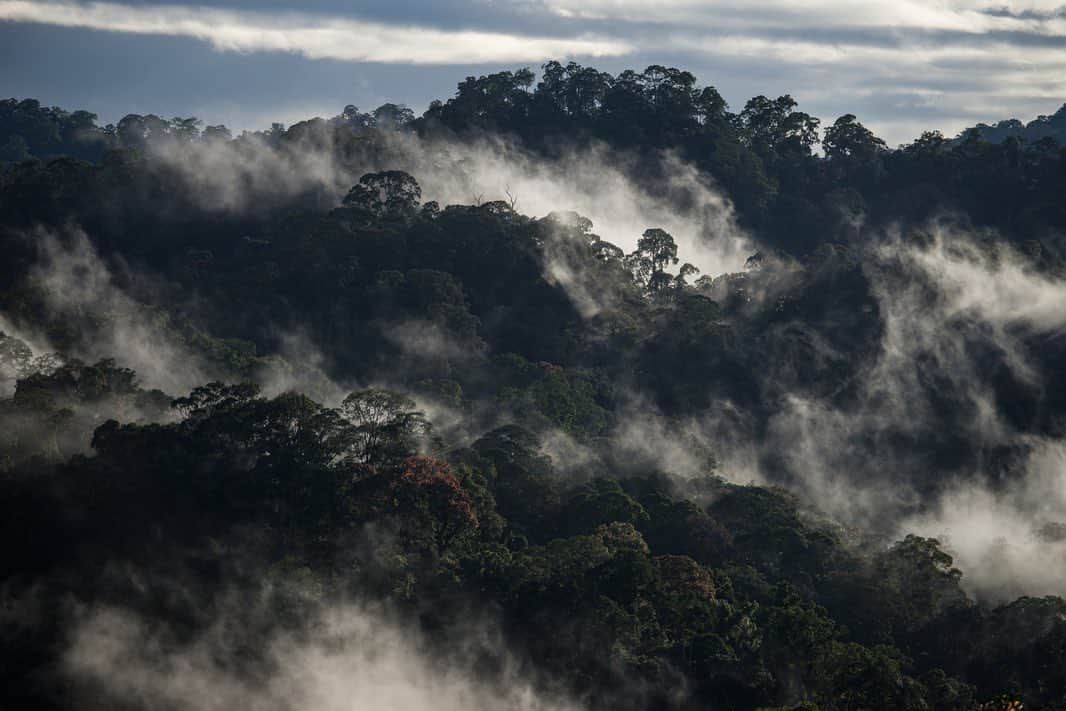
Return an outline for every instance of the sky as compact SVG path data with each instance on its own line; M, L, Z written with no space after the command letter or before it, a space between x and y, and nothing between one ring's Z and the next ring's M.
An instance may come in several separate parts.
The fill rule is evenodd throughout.
M694 72L702 84L715 86L737 111L750 96L792 94L803 109L827 122L851 112L893 146L911 140L928 128L952 135L973 123L1054 113L1066 100L1066 0L406 0L304 0L300 3L265 0L66 2L26 0L0 0L0 95L96 112L105 123L129 113L194 116L238 130L338 114L347 103L368 111L385 102L406 103L420 114L433 98L447 99L463 77L519 67L538 68L546 59L572 60L612 72L662 63Z

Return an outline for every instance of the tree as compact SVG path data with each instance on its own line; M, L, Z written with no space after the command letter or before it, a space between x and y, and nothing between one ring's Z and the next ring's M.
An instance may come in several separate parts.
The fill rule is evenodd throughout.
M143 116L135 114L128 114L119 120L116 129L117 136L123 145L134 147L139 146L145 141L148 136L148 130Z
M939 130L923 132L920 137L902 148L903 153L921 162L929 162L941 155L950 143Z
M823 141L823 148L827 157L831 159L853 159L858 161L865 162L873 159L886 148L885 142L879 138L857 121L855 115L847 114L837 119L832 126L826 129Z
M933 619L954 608L967 608L971 603L959 584L963 573L953 566L953 558L942 549L939 540L910 534L876 558L874 568L884 595L881 606L883 617L899 631L908 632L926 625Z
M687 286L687 281L690 277L694 277L700 273L699 269L690 263L686 262L681 267L675 281L675 285L679 288Z
M593 224L590 219L574 211L553 211L539 221L554 233L562 234L568 237L592 242L599 238L592 233Z
M654 228L646 230L638 242L638 252L646 256L650 261L654 272L664 272L667 266L678 262L676 243L670 234L661 229Z
M200 137L200 128L202 121L194 117L174 117L169 122L169 127L168 134L174 138L187 142L192 141Z
M201 138L206 141L227 141L232 140L232 133L225 125L219 124L220 125L206 126L201 134Z
M34 357L32 349L21 340L0 331L0 381L7 380L17 380L25 377L32 372L32 365Z
M792 152L809 154L811 148L818 140L817 129L819 120L805 113L794 111L798 103L789 95L784 95L772 100L762 95L750 99L736 119L737 128L751 147L765 147L781 154Z
M648 97L659 110L667 114L674 114L681 118L686 119L692 116L696 79L692 73L675 68L658 65L652 65L643 70L642 79ZM709 99L714 103L713 95Z
M641 530L650 545L659 553L688 556L701 563L710 565L719 563L732 544L730 533L692 501L675 501L656 488L640 497L640 502L646 511L649 519L641 524Z
M614 264L623 263L625 256L624 251L620 248L613 244L604 240L595 240L591 246L592 252L596 259L607 264Z
M414 216L417 212L421 197L421 189L416 180L406 172L395 170L364 174L358 183L352 188L343 201L346 206L360 210L379 220L405 220Z
M571 62L564 66L556 61L551 61L542 66L542 78L537 87L537 95L549 98L554 105L566 115L579 118L587 118L593 116L599 109L605 95L612 83L612 77L608 74Z
M695 102L696 116L698 122L703 125L723 122L726 118L728 105L716 88L708 86L702 89L699 93Z
M597 478L579 487L564 505L561 512L562 530L571 535L591 532L601 525L616 522L638 525L648 520L647 514L639 503L624 492L619 484L613 479Z
M205 385L197 387L187 397L174 399L171 405L187 418L206 418L217 412L228 410L244 405L258 398L260 393L260 387L253 383L242 383L234 385L228 385L218 381L214 381Z
M372 115L375 126L379 128L402 128L415 119L414 113L410 108L402 104L385 103L374 110Z
M430 433L430 425L423 413L415 409L415 403L404 395L384 390L369 389L352 393L344 399L339 409L342 416L355 426L356 436L352 447L354 457L358 462L372 465L393 464L417 453Z
M560 503L559 483L550 459L540 453L537 438L529 431L515 425L508 425L491 431L473 444L472 449L491 469L490 480L500 513L516 528L530 538L543 538L551 528L549 522L557 520Z
M659 228L646 229L638 241L637 250L627 256L625 262L627 267L639 283L653 293L661 290L672 281L665 273L667 266L678 263L676 243L670 234Z
M470 76L458 84L456 96L444 103L432 103L426 114L427 119L436 120L460 130L475 127L507 127L521 123L526 117L531 98L528 90L535 78L533 72L528 69L499 72L479 77Z
M340 115L334 118L333 121L354 129L359 129L371 126L374 122L373 116L367 114L361 113L356 105L350 104L345 106Z
M16 162L31 159L30 147L27 141L21 135L13 134L0 146L0 162Z
M413 519L417 527L427 531L438 555L442 553L460 536L478 526L478 520L471 498L447 463L426 456L412 456L401 461L399 472L389 483L389 492L399 512Z
M775 149L782 154L810 155L812 147L818 142L818 128L820 120L804 112L791 112L784 118L774 142Z

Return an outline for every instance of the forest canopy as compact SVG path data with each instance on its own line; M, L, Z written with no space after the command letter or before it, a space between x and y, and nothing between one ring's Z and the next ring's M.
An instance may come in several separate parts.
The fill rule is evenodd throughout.
M345 679L380 659L411 659L406 683L455 689L475 707L625 709L1066 709L1066 505L1060 485L1066 453L1066 241L1066 108L1033 121L980 124L951 138L934 131L892 148L851 114L822 122L790 96L757 96L736 108L686 70L657 65L616 74L555 62L469 78L421 115L396 103L239 135L195 118L132 114L102 127L96 115L12 99L0 102L0 519L3 532L0 706L15 708L330 708L302 665Z

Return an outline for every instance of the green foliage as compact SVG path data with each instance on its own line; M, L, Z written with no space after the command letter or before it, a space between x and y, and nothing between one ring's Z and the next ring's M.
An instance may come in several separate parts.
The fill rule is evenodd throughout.
M678 262L677 247L672 236L663 230L656 228L646 230L638 241L637 250L626 257L625 263L636 281L653 293L661 292L670 283L664 272L667 267Z
M350 454L358 462L373 466L395 463L413 455L429 442L431 427L423 413L415 409L415 403L405 396L386 390L364 390L349 394L340 405L339 413L352 426L353 436Z
M648 515L640 504L623 491L621 487L615 480L598 478L576 488L564 503L561 510L561 530L573 535L588 532L588 529L615 522L638 526L648 520Z
M549 458L540 454L537 439L533 434L517 426L506 426L490 432L472 444L473 453L486 469L490 471L490 484L501 515L515 527L520 534L535 540L550 535L552 521L556 520L561 502L560 483Z
M295 586L397 606L443 646L447 624L490 609L514 658L593 708L959 709L1061 706L1066 694L1066 602L1029 597L995 608L968 598L951 555L935 540L911 536L873 550L860 549L809 502L774 487L732 485L714 476L726 439L692 435L693 422L760 433L782 426L782 399L792 391L838 403L856 399L887 326L865 254L879 246L858 241L890 224L906 235L945 208L966 215L967 227L1001 231L1000 255L1012 249L1034 275L1063 275L1063 150L1054 141L1062 116L976 129L954 141L932 132L893 151L848 113L826 129L816 156L819 122L789 97L754 97L737 113L690 72L659 65L613 75L575 63L548 62L538 80L528 68L466 78L449 101L435 102L421 118L394 103L240 137L192 118L130 114L111 127L98 127L92 114L45 108L32 100L0 102L0 308L15 324L31 324L65 355L42 355L20 340L0 333L0 534L7 543L0 585L43 590L42 612L61 616L83 604L140 604L183 622L192 638L203 632L196 607L225 588L224 549L248 572L259 559ZM244 155L328 146L340 170L390 165L397 130L425 142L503 139L548 162L578 146L618 152L627 177L653 197L672 191L674 155L729 193L740 224L761 244L743 273L699 278L671 235L643 224L631 255L600 238L588 218L561 210L533 220L502 199L467 205L424 204L416 177L397 170L366 173L343 199L317 187L226 210L212 209L157 153L199 141ZM1017 431L1037 442L1059 437L1066 390L1058 339L1010 334L1049 376L1037 394L1003 376L1002 353L957 323L991 381L989 397ZM934 492L957 460L989 472L1024 454L953 436L973 423L948 383L923 362L917 376L937 405L929 435L887 429L868 450L895 446L936 467L914 489ZM81 224L129 308L113 309L79 301L57 316L35 279L39 228L60 230ZM130 323L197 360L213 380L177 397L144 388L121 358L86 364L65 354L99 351L100 335ZM33 627L40 640L8 635L2 618L0 667L34 698L26 708L65 702L38 687L65 641L47 624ZM194 555L181 591L110 589L97 570L159 570ZM314 399L338 392L332 381L390 384L353 392L332 408ZM786 444L760 454L760 468L774 476L793 455ZM551 273L561 263L586 286L586 304ZM681 462L700 476L684 482L657 475ZM625 419L647 408L653 428ZM1049 542L1061 537L1051 522L1038 531Z
M38 101L30 99L21 100L8 99L0 101L0 162L28 160L31 156L44 157L65 155L85 159L99 159L108 143L108 137L105 131L96 126L97 115L84 111L69 112L57 107L42 107Z
M385 171L365 174L344 198L343 204L376 220L389 221L403 220L413 217L419 207L421 196L421 188L413 177L402 171Z
M714 484L713 518L653 477L624 480L597 478L568 487L539 450L536 435L514 426L497 429L444 460L409 453L426 420L402 394L376 390L352 393L336 411L294 393L264 399L254 385L215 382L173 401L183 420L164 425L103 424L92 437L96 458L75 458L54 472L65 481L62 490L37 489L40 480L18 476L0 482L6 536L20 530L39 536L34 551L7 561L7 574L63 565L70 554L61 541L78 539L85 550L108 549L115 540L141 541L148 530L190 546L216 538L231 524L257 528L290 567L323 582L336 575L359 589L397 602L446 605L451 596L469 594L491 601L506 618L511 639L523 645L534 661L612 705L624 702L610 694L616 669L640 679L655 696L671 674L682 674L694 699L750 707L790 703L796 708L972 708L973 688L940 668L913 661L891 643L912 644L915 636L969 608L951 560L933 540L909 537L865 563L840 553L837 538L804 515L795 500L777 490ZM1031 689L1038 679L1045 699L1061 678L1064 602L1051 599L1021 601L968 623L975 642L967 654L975 669L1008 669L1010 688ZM18 384L21 407L60 393L79 408L111 398L137 396L134 374L105 362L92 367L65 365L54 378L35 376ZM818 592L842 574L865 577L871 587L861 594L876 607L842 612L889 619L888 644L856 643L834 618L838 603ZM357 531L387 531L387 542L365 551L345 545ZM59 495L83 508L57 521L39 515ZM988 674L978 685L984 697L1000 689ZM133 543L126 555L155 555Z
M730 486L708 507L708 512L731 532L736 557L742 562L751 565L770 580L785 580L804 589L816 585L832 566L835 557L841 554L839 537L834 530L805 521L794 498L783 490L750 486Z
M538 413L549 423L580 439L605 435L610 423L610 414L607 408L612 390L599 373L582 370L571 370L546 362L532 363L515 354L505 354L494 361L506 386L497 392L496 401L510 406L517 412L528 410Z
M868 129L856 121L856 117L852 113L839 117L830 128L826 129L823 141L823 148L828 158L839 160L848 159L861 162L873 160L886 147L884 141L878 138Z

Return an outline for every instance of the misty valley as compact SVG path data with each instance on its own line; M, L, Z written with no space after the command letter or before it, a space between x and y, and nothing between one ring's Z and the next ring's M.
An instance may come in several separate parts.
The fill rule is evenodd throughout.
M893 148L851 114L820 122L789 96L758 96L735 108L689 72L661 65L611 74L575 62L471 76L421 114L397 103L238 134L195 118L131 114L110 125L91 112L15 98L0 103L0 709L206 711L763 709L1066 710L1066 105L1052 116L976 125L950 137L933 130Z

